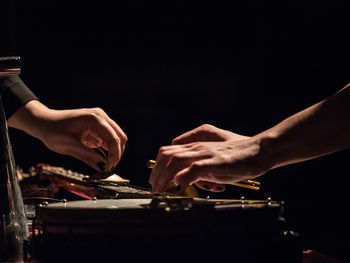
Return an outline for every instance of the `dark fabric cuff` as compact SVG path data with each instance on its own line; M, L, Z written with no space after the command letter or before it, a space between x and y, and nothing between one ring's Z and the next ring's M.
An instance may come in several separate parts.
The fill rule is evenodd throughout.
M15 75L13 76L0 77L0 91L3 103L6 116L7 119L11 117L21 106L32 100L39 100L33 93L23 82L18 76Z

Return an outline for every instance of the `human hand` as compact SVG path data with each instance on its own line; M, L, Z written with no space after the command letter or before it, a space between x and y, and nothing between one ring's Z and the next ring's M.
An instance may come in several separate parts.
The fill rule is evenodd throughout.
M202 142L216 141L239 140L249 137L245 136L234 133L227 130L221 129L209 124L204 124L200 126L177 137L177 138L173 139L172 144L185 144L195 142L204 141Z
M237 140L245 138L249 138L247 136L243 136L229 131L227 130L221 129L209 124L204 124L200 126L179 136L172 141L172 144L183 144L202 141L220 141L233 140ZM204 190L215 192L220 192L225 191L225 184L218 184L213 182L205 181L195 181L196 186Z
M8 121L9 126L20 129L42 141L50 150L62 154L71 156L80 160L99 171L104 170L112 170L118 163L124 151L127 137L120 127L100 108L90 108L67 110L55 110L49 109L44 105L39 102L34 100L21 107ZM94 151L93 148L102 148L109 153L104 157Z
M161 193L165 190L168 183L174 179L175 185L181 185L182 190L192 183L203 189L219 192L225 190L225 184L246 179L254 178L266 172L269 166L259 162L259 153L260 141L250 137L240 135L227 131L219 129L211 125L203 125L180 136L173 140L174 145L160 147L156 160L156 165L152 171L150 181L153 192ZM183 142L187 144L177 144ZM194 142L191 140L199 140Z

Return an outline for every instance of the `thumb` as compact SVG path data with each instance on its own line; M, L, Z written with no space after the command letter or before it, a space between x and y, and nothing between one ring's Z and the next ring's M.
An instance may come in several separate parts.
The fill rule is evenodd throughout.
M88 148L83 145L79 143L73 145L71 145L70 149L65 154L74 158L78 159L98 171L102 171L106 170L107 166L107 162L106 158L92 149Z

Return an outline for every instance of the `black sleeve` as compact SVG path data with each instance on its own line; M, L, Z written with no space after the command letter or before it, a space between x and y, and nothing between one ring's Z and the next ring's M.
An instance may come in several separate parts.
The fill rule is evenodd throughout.
M1 96L3 103L5 112L7 119L15 113L21 106L25 104L31 100L39 100L33 93L23 82L18 76L15 75L13 76L0 77L0 90Z

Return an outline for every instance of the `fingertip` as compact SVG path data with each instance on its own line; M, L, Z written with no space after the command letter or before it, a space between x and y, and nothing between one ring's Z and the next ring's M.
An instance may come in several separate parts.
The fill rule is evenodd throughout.
M174 181L173 179L175 185L178 186L180 184L181 180L181 176L179 175L175 175L174 177Z
M113 169L116 167L120 160L122 155L120 151L119 152L117 151L121 149L115 150L116 149L111 149L108 154L107 157L107 163L108 169L112 170Z
M175 175L173 181L174 185L177 186L180 184L179 179L177 175Z
M157 183L157 176L156 169L152 169L149 179L149 182L152 188L152 193L155 194L157 193L158 184Z
M148 181L151 186L153 187L153 179L152 174L151 174Z
M226 188L225 185L218 185L212 188L214 189L210 190L213 192L221 192L225 191Z
M105 171L107 166L105 162L101 161L98 161L96 165L98 170L101 171Z
M183 174L185 173L181 173L176 175L175 174L174 181L175 186L179 187L184 188L184 186L188 186L192 184L193 183L188 176L188 175Z

